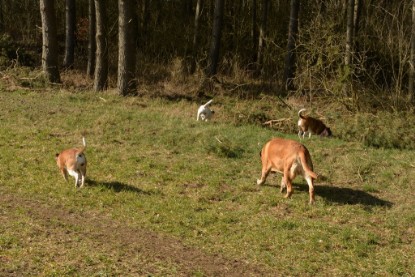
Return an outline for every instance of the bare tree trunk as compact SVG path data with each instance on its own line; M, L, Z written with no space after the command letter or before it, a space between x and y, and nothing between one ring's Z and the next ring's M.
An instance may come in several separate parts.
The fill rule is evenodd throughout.
M291 0L290 9L290 18L288 36L287 49L287 53L285 63L285 69L284 76L285 86L287 90L293 90L294 86L293 79L294 81L296 67L295 65L296 61L295 52L296 43L298 31L299 9L300 9L300 0Z
M94 0L89 0L88 11L89 22L88 31L88 52L87 71L87 75L91 78L93 78L95 70L95 66L96 44L96 17Z
M43 39L42 54L42 66L43 70L47 77L50 82L55 83L60 83L60 75L58 67L58 54L57 33L55 13L54 4L54 0L40 0L40 8L42 24L42 35Z
M361 17L362 5L362 0L355 0L354 14L353 27L353 36L355 39L358 35L359 30L360 26Z
M197 0L195 12L194 28L193 43L193 48L192 55L190 63L189 73L192 74L196 71L196 64L197 54L199 46L199 28L201 12L202 4L202 0Z
M343 94L348 95L351 90L353 94L352 97L356 105L357 103L357 96L352 90L352 83L350 82L350 78L353 74L352 70L352 63L353 41L353 37L355 30L354 26L355 12L355 0L347 0L347 23L346 36L345 59L345 73L344 71L346 81L343 86Z
M258 53L257 51L257 62L258 66L257 71L261 71L263 62L263 54L265 46L265 36L267 23L269 4L269 0L263 0L262 3L262 11L261 22L259 30Z
M136 93L136 82L135 78L136 58L136 50L135 46L136 40L136 20L134 0L118 0L119 14L119 41L118 48L119 46L118 67L118 90L120 95L124 96Z
M4 30L4 7L3 2L4 1L0 0L0 32L3 32Z
M258 36L257 19L257 0L252 0L252 40L253 54L253 58L252 62L255 64L257 62L258 54L257 56L258 50L258 44L259 38L258 40L259 34Z
M76 23L76 9L75 0L65 0L65 38L66 38L65 43L65 54L64 58L63 67L68 69L72 69L74 64L75 39Z
M408 82L410 83L408 85L409 99L412 103L413 102L415 98L415 93L414 89L415 85L414 86L415 78L415 0L412 0L412 27L410 45L410 51L409 72L409 78Z
M209 55L209 61L206 73L207 77L213 77L217 72L217 67L219 59L219 54L221 42L222 26L223 20L224 4L224 0L215 0L214 17L212 37Z
M108 69L108 50L107 29L106 4L106 0L95 0L96 20L96 41L97 45L96 54L95 75L94 82L94 91L101 91L107 89Z
M345 62L345 66L350 66L352 61L353 42L354 26L354 18L355 14L354 12L355 4L355 0L348 0L347 13L347 22L346 41Z

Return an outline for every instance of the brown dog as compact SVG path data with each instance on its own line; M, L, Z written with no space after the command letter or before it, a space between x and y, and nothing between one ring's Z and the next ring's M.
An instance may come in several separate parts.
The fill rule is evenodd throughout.
M73 148L62 151L60 154L56 154L55 158L58 166L62 174L66 181L68 181L68 173L75 178L75 187L79 187L78 186L81 182L80 187L84 187L86 172L87 163L86 158L84 152L86 148L86 142L83 136L83 147L79 148Z
M302 115L302 113L307 109L301 109L298 113L299 117L300 117L298 122L299 130L298 135L301 140L301 134L303 139L304 139L305 133L308 132L309 134L309 139L311 136L311 134L316 134L325 137L330 137L332 134L331 130L320 120L309 116Z
M274 138L265 144L261 151L262 171L261 179L256 180L258 185L262 185L265 181L270 171L284 173L281 182L281 193L286 187L287 191L285 198L289 198L292 194L292 182L297 175L302 175L307 182L309 187L309 201L311 205L314 201L314 189L313 180L317 178L317 174L313 172L313 166L310 154L306 147L300 143L295 141L279 138Z

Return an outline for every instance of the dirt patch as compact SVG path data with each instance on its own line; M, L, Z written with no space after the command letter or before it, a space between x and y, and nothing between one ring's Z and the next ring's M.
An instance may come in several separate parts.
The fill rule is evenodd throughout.
M31 222L35 222L38 231L41 235L37 236L38 244L32 242L32 246L50 244L56 252L63 251L61 255L57 255L56 259L65 259L65 250L76 248L92 248L94 252L98 253L102 252L114 256L119 266L116 271L122 275L127 274L149 275L167 273L170 269L160 269L159 265L168 265L175 270L169 273L178 276L200 275L205 276L255 276L274 275L265 271L263 267L239 260L226 258L219 254L209 254L200 249L189 247L179 240L170 236L135 227L127 226L121 222L91 211L80 213L74 212L61 206L52 206L51 204L25 198L19 195L1 192L0 197L0 205L3 215L14 214L16 210L26 211L26 216L30 217ZM19 276L19 270L12 272L6 272L12 276ZM88 264L89 270L93 270L94 266L98 269L99 265ZM31 268L25 267L20 273L28 272ZM16 216L10 216L7 220L16 220ZM1 258L6 259L7 255Z

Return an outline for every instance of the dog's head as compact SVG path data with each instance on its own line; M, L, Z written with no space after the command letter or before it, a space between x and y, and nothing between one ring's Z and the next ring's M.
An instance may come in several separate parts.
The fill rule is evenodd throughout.
M331 132L330 128L326 127L320 134L320 136L325 137L330 137L332 136L332 132Z

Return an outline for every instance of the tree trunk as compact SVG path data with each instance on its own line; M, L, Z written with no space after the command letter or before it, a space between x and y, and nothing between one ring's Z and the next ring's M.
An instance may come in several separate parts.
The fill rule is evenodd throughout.
M409 72L409 81L408 87L409 93L409 99L412 103L413 102L415 98L415 93L414 89L415 85L414 86L415 78L415 0L413 0L412 3L412 28L410 42L410 51Z
M352 62L353 42L353 37L355 30L354 26L355 12L355 0L347 0L347 12L346 16L347 16L346 36L345 59L345 69L344 76L345 82L343 86L343 92L346 96L352 92L352 96L357 108L357 95L353 92L352 87L352 83L350 82L350 78L353 74Z
M91 78L93 78L95 69L95 65L96 45L96 17L94 0L89 0L88 13L89 20L88 33L88 52L87 71L87 75Z
M105 0L95 0L96 22L96 41L97 45L96 54L95 73L94 84L94 91L101 91L107 89L108 69L108 54L107 25L107 21Z
M219 54L221 41L222 27L223 20L224 4L224 0L215 0L214 17L212 37L210 49L209 54L209 61L206 73L207 77L213 77L217 72L217 67L219 59Z
M261 71L263 62L263 55L265 44L265 32L267 24L268 13L269 5L269 0L263 0L262 3L262 9L261 22L259 30L258 53L257 51L257 65L258 63L257 72Z
M74 60L75 42L76 20L76 11L75 0L65 0L65 38L66 38L65 43L65 53L63 65L64 68L71 69L73 68Z
M300 0L291 0L290 9L290 17L288 34L287 51L285 63L285 68L284 77L285 85L287 90L293 90L294 86L293 79L294 81L296 67L295 65L296 61L295 52L296 43L298 31L299 9L300 9Z
M347 23L346 40L345 61L345 63L346 67L351 65L352 59L353 44L354 24L354 19L355 15L354 11L355 5L355 0L348 0L347 13Z
M257 0L253 0L252 3L252 31L251 29L252 37L253 57L252 63L253 61L254 65L257 61L258 55L257 56L258 50L258 44L259 38L258 40L259 34L258 36L257 19Z
M118 67L118 88L119 94L124 96L136 93L135 69L136 61L136 50L135 46L136 38L136 20L134 0L118 0L119 10L119 41L118 48L119 46Z
M4 30L4 9L3 2L4 1L0 0L0 32L3 32Z
M42 52L42 68L47 77L50 82L55 83L60 83L60 75L58 67L58 54L57 33L55 13L54 4L54 0L40 0L40 7L42 26L42 35L43 39Z
M201 12L202 4L202 0L197 0L195 12L194 26L193 43L193 48L192 55L190 63L189 73L193 75L196 70L196 64L197 54L199 46L199 28Z

